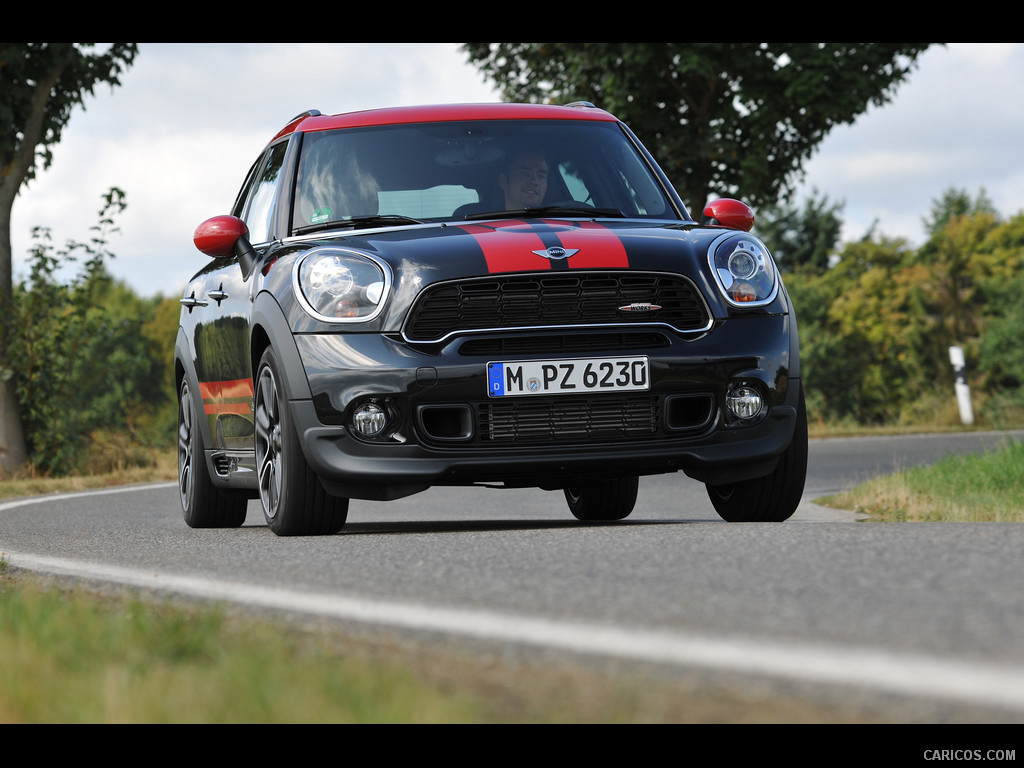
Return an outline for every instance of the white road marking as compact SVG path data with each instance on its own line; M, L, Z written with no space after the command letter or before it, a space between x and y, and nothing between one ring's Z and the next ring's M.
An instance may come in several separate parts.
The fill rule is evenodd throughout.
M561 621L482 610L469 610L327 594L316 594L165 573L5 551L4 555L14 567L175 593L215 601L227 601L271 609L330 618L524 644L666 664L727 670L812 682L874 689L905 695L956 700L1024 710L1024 672L1023 668L889 652L881 650L783 642L761 638L748 640L608 626L583 622Z

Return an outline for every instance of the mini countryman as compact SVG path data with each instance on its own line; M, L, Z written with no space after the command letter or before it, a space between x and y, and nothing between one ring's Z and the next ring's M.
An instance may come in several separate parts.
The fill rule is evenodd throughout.
M795 315L769 250L753 233L753 212L739 200L716 199L694 220L659 167L625 124L591 104L562 106L501 104L396 108L329 116L312 111L294 118L273 138L248 172L231 212L198 225L194 245L210 258L184 289L175 356L179 404L178 447L180 496L185 520L192 527L241 526L249 499L259 499L267 525L278 535L334 534L343 528L351 499L393 500L446 484L547 489L563 495L570 514L583 521L618 521L633 511L640 477L673 472L703 483L717 512L727 521L781 521L793 514L802 494L807 461L807 431Z

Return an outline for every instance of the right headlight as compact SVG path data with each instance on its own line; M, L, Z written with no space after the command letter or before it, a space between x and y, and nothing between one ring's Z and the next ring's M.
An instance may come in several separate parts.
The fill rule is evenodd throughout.
M313 249L297 262L294 274L295 289L300 301L311 315L326 322L363 322L376 316L382 308L391 284L391 276L386 264L359 252L329 247Z
M773 260L767 248L757 238L743 232L729 232L716 239L708 251L709 263L722 293L731 305L744 308L762 306L771 302L776 296L778 289L778 280Z

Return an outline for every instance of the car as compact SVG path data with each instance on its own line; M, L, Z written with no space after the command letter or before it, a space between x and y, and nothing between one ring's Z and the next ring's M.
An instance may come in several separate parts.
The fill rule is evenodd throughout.
M180 497L185 523L194 528L242 526L250 499L259 498L266 525L277 535L324 535L342 531L351 499L389 501L442 486L538 488L556 492L576 519L593 524L622 520L634 510L640 478L669 473L703 483L719 516L731 522L784 521L800 504L807 464L807 426L795 312L768 247L753 233L754 213L738 199L717 198L694 221L665 174L627 125L606 110L581 102L567 105L461 104L389 108L331 115L309 110L286 123L252 165L229 214L213 216L194 230L194 246L209 257L184 289L175 349Z

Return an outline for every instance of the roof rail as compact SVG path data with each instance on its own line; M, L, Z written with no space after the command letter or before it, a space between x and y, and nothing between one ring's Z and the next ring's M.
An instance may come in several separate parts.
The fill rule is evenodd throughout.
M289 121L289 123L294 122L297 120L307 117L313 117L320 116L322 113L318 110L314 109L310 109L305 111L298 114Z
M592 102L586 101L577 101L564 105L568 107L589 108L597 108Z

